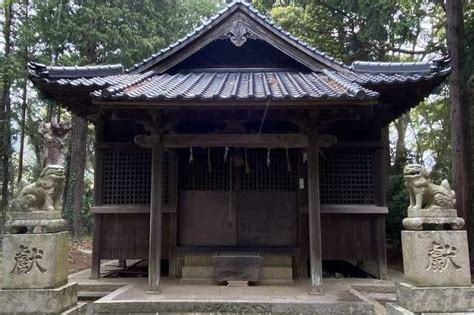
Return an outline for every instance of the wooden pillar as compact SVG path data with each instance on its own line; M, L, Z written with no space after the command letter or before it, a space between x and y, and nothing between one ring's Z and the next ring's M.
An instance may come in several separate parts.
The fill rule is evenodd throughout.
M161 259L162 235L162 191L163 187L162 168L162 162L163 150L161 136L157 135L143 136L145 135L139 135L135 137L135 142L142 147L151 148L152 152L152 166L151 189L150 215L149 250L148 269L149 291L151 293L160 293L159 285L160 283Z
M91 279L100 279L101 247L101 242L100 238L101 234L101 219L103 214L94 214L93 241L91 271ZM103 185L102 186L103 178L103 150L96 147L95 150L94 182L94 205L98 206L102 205ZM102 142L104 138L103 120L101 116L95 126L95 143L97 144Z
M92 260L91 269L91 274L90 279L100 279L100 266L101 258L100 260L101 250L100 246L101 242L100 236L101 232L101 219L104 214L94 214L93 238Z
M322 261L321 238L321 225L319 179L319 154L318 143L315 137L316 136L308 135L308 149L307 158L308 176L308 212L310 264L311 284L311 289L310 294L322 294L321 284L322 286Z

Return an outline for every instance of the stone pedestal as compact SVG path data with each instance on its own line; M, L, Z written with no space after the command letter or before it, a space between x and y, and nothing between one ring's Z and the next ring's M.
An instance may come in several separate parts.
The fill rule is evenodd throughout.
M68 232L60 232L56 233L34 234L5 234L3 240L3 289L39 289L54 288L62 286L66 284L68 279Z
M406 282L416 286L424 287L435 286L470 286L471 282L467 236L466 231L451 231L439 230L437 231L402 231L402 240L404 271Z
M6 289L0 290L0 314L58 314L67 310L77 304L77 294L78 288L77 283L71 283L52 289Z
M406 283L396 284L397 303L387 305L387 315L432 314L447 314L451 313L462 314L474 314L474 287L471 282L467 236L466 231L456 230L435 230L433 231L402 231L402 243L405 279Z
M68 283L68 254L69 232L58 232L56 233L22 234L5 234L3 238L3 287L0 291L0 314L58 314L69 309L77 304L77 293L78 289L76 283Z

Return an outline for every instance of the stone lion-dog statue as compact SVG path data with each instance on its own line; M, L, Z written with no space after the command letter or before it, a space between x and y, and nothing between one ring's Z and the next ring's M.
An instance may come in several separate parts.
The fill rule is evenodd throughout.
M442 209L454 209L456 201L455 192L450 187L449 183L446 179L442 181L440 185L433 184L430 177L430 172L423 166L419 164L410 164L405 166L404 171L405 184L409 193L410 203L409 208L418 210L423 209L429 210Z
M61 209L61 197L64 187L65 178L64 169L62 166L54 166L50 165L43 169L39 178L36 182L29 184L22 188L16 197L11 203L11 209L14 211L52 211Z

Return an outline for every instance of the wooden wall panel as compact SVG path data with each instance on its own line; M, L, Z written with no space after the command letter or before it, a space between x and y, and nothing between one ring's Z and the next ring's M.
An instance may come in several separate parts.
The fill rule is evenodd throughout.
M148 259L149 227L149 214L145 213L138 213L134 214L95 214L100 217L101 222L100 237L100 259ZM168 259L169 254L170 234L169 229L170 215L166 213L163 217L162 259Z
M328 260L377 260L378 258L376 227L377 220L377 215L369 214L322 214L322 245L323 259Z

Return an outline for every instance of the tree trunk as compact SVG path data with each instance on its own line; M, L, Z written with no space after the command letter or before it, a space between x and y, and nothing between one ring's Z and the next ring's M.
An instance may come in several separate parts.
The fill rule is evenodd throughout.
M27 101L27 82L25 78L25 82L23 87L22 100L21 116L20 127L20 146L19 153L18 170L18 174L17 181L18 183L22 180L23 170L24 151L25 143L25 133L26 123Z
M78 238L82 236L83 230L82 213L83 207L84 177L86 162L86 152L87 134L88 130L87 125L87 121L80 117L73 115L72 118L72 127L70 149L70 159L67 194L66 198L65 209L71 216L74 237Z
M469 173L470 169L469 164L469 139L468 135L469 117L469 110L462 66L464 55L464 41L463 2L460 0L451 0L446 2L447 22L447 33L448 47L451 60L452 72L450 78L450 90L452 131L453 185L456 192L457 205L458 215L464 218L471 242L471 259L474 253L472 249L473 241L473 234L470 228L469 199Z
M407 153L405 141L406 131L408 127L409 121L409 113L404 114L398 119L394 122L397 132L398 137L397 138L395 155L394 164L390 172L394 175L401 175L404 167L407 161Z
M2 68L2 92L0 113L1 135L2 136L1 140L0 149L2 179L1 205L0 232L3 232L3 223L5 222L9 196L10 166L11 144L11 137L10 122L11 116L10 93L11 81L10 72L8 68L9 63L5 62ZM4 59L7 60L10 58L12 45L11 26L13 13L12 10L12 1L8 1L7 3L4 3L4 10L5 20L3 25L4 45Z

